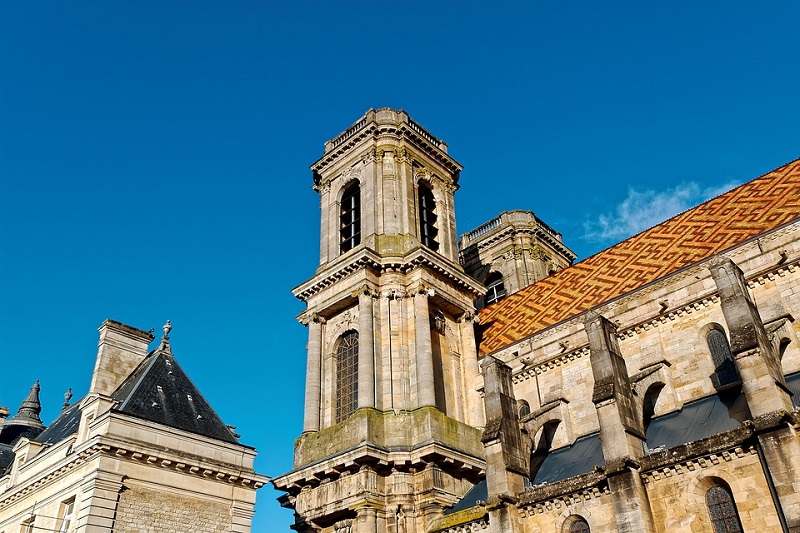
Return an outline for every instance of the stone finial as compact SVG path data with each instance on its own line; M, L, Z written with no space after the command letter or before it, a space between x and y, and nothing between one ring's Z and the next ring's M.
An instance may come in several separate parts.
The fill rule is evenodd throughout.
M158 351L170 354L171 352L171 348L169 342L169 335L172 329L171 323L168 319L162 328L163 334L162 339Z
M68 388L64 395L64 402L62 406L62 412L66 410L69 407L71 398L73 397L72 389Z

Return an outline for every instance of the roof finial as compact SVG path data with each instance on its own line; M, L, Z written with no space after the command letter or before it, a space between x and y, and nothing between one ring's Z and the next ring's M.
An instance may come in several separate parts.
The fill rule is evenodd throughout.
M30 389L30 391L20 406L16 415L7 421L6 425L16 424L40 428L44 427L39 416L42 409L39 397L40 386L38 379Z
M163 334L161 342L159 347L159 351L165 352L167 353L171 353L171 348L169 344L169 333L171 332L172 328L170 320L167 320L165 324L162 329L163 329Z
M70 405L70 401L73 395L72 393L72 389L68 388L64 395L64 403L62 406L62 412L66 410L69 406Z

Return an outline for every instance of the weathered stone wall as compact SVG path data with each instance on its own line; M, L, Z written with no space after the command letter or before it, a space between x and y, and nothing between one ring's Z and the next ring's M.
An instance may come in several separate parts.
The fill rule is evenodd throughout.
M658 533L699 533L713 530L705 497L709 488L720 480L730 487L744 531L780 531L780 525L769 495L769 490L755 450L740 450L733 453L725 453L680 464L646 475L646 486Z
M231 515L229 507L224 503L204 500L199 497L152 490L142 487L131 487L124 490L120 495L113 531L117 533L211 533L231 531Z

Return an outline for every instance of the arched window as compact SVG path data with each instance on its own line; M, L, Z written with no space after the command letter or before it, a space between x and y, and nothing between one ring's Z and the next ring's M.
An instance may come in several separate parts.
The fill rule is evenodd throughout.
M729 489L724 485L717 483L710 488L706 493L706 499L713 528L714 533L738 533L742 532L742 528L738 513L736 509L732 495Z
M568 518L564 523L562 527L562 533L589 533L590 529L587 521L582 517L578 515L573 515Z
M502 274L498 272L491 272L485 281L488 289L484 301L486 306L492 304L506 296L506 291L504 286L504 282Z
M435 251L440 247L437 238L438 231L435 224L437 219L435 200L431 189L421 182L419 185L419 209L420 231L420 239L423 245Z
M518 400L518 408L519 418L521 419L530 414L531 410L529 403L525 400Z
M734 363L733 358L727 338L724 332L718 329L712 329L708 334L706 339L711 356L715 367L715 371L719 385L724 385L733 383L739 380L739 376Z
M348 251L360 244L361 233L360 216L361 207L360 196L360 188L358 182L354 182L346 188L342 197L340 213L340 252L343 253Z
M341 422L351 415L357 409L358 397L358 353L359 349L358 340L358 333L354 331L348 331L340 338L336 350L336 412L335 423Z

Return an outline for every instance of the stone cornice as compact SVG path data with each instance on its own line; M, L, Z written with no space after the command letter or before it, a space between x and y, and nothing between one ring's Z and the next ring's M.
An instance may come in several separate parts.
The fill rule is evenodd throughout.
M343 471L355 472L364 465L371 465L377 469L395 470L409 472L421 471L427 464L434 463L444 470L459 470L469 477L478 477L484 472L485 464L483 460L437 442L428 442L410 447L384 447L369 443L362 443L334 456L325 458L295 469L272 479L273 485L279 490L294 494L298 493L305 486L317 486L325 479L336 479Z
M577 255L546 229L538 226L525 226L519 227L511 226L507 226L483 239L478 239L473 243L480 250L487 248L509 235L520 234L525 234L532 235L541 241L545 242L557 251L571 260L574 261Z
M365 115L339 135L325 143L325 154L310 167L316 175L352 149L368 139L377 140L381 137L391 136L401 140L407 140L438 163L457 175L463 167L447 154L447 144L435 137L409 117L407 113L384 108L378 110L370 109Z
M529 515L540 514L551 509L569 505L575 502L596 498L609 493L605 474L599 471L593 471L559 481L529 488L519 494L519 509Z
M345 261L337 261L330 265L313 278L293 289L293 294L302 301L306 301L316 294L358 271L364 269L371 270L377 274L384 272L401 272L406 274L416 268L422 267L437 273L444 278L453 282L462 289L477 297L484 293L483 287L475 280L462 271L461 267L430 251L422 246L413 250L404 257L383 258L371 249L365 248L357 252Z

